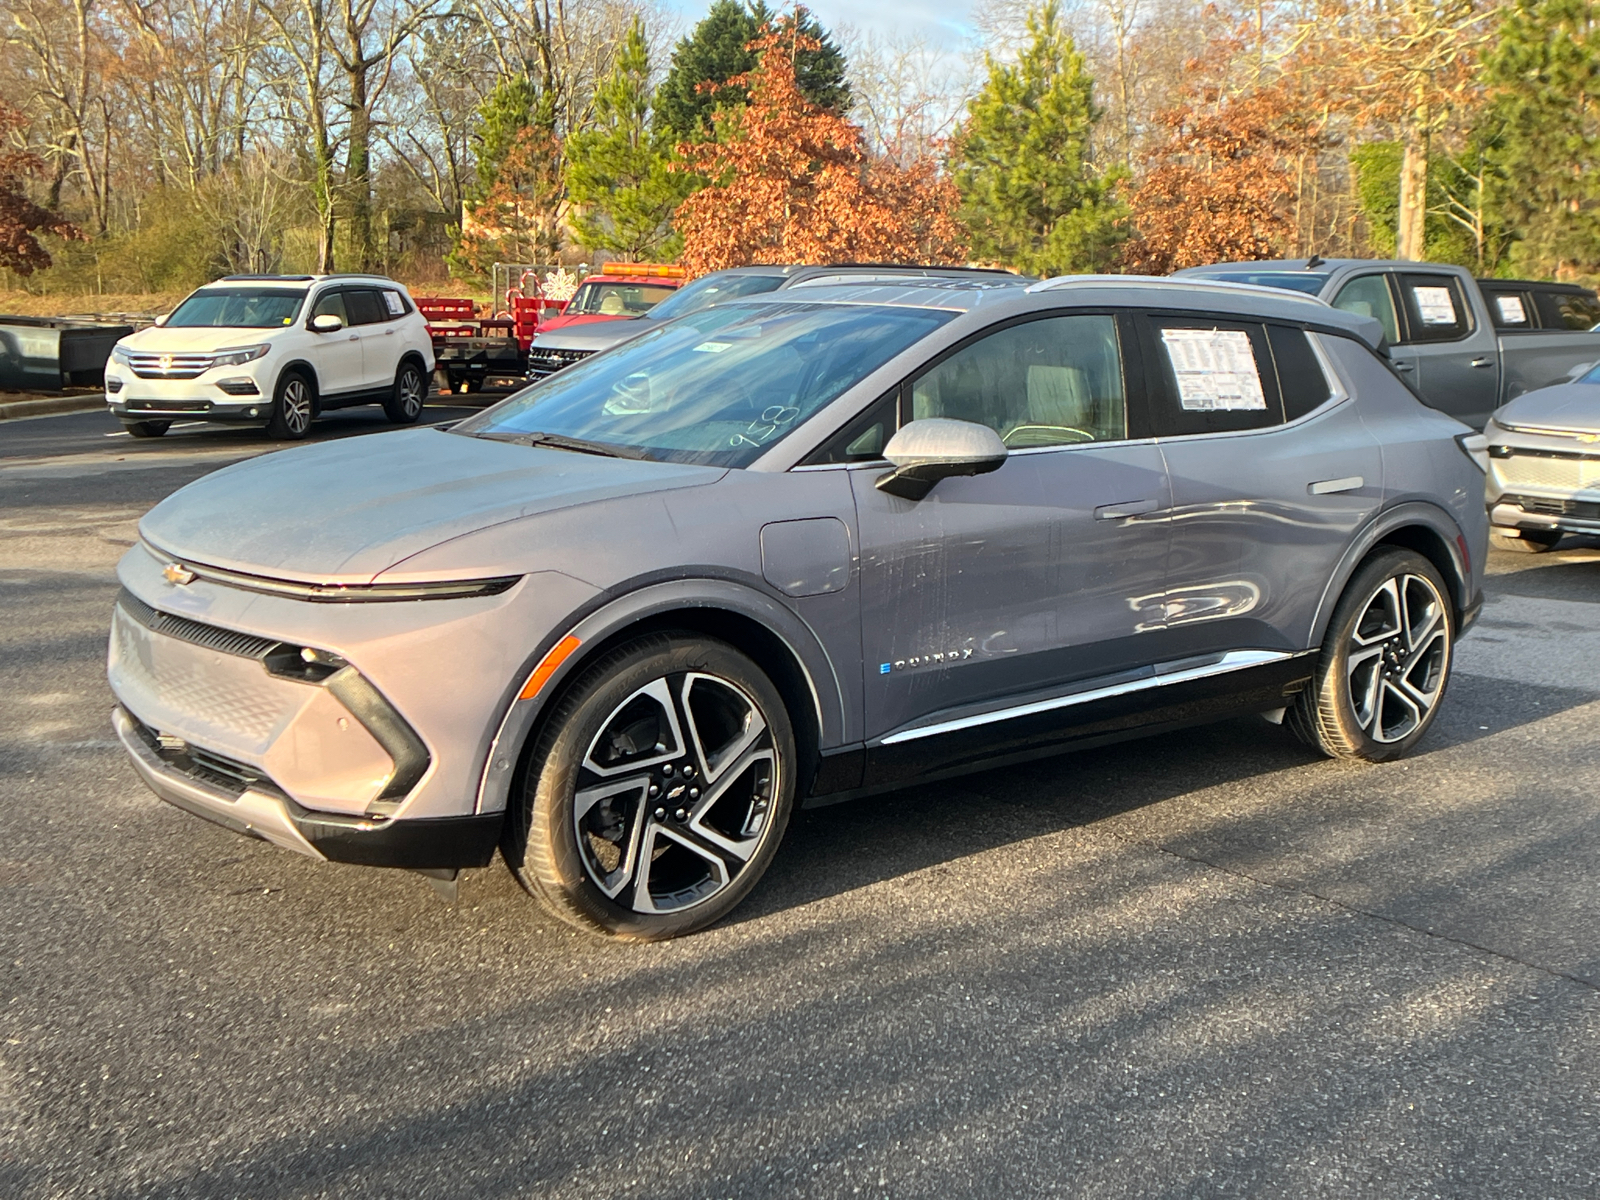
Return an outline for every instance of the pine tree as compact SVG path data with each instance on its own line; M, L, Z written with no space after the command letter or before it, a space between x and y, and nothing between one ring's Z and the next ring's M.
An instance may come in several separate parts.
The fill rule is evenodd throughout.
M1512 247L1511 258L1520 271L1543 276L1600 275L1600 0L1515 0L1502 20L1497 47L1487 63L1486 75L1493 88L1492 113L1502 126L1494 159L1506 182L1494 198L1502 214L1521 234L1521 241Z
M476 184L467 198L469 202L481 201L495 185L502 162L523 130L534 123L541 107L538 88L526 74L500 81L478 107L478 129L474 139L476 146Z
M748 7L737 0L716 0L707 14L674 49L670 68L657 93L655 119L657 129L682 142L708 137L712 129L712 114L718 107L740 105L748 101L748 89L737 84L704 90L702 83L724 84L755 69L759 55L748 46L768 26L776 27L778 19L762 0ZM800 33L817 47L796 52L796 73L802 95L818 107L843 115L851 103L844 56L827 31L802 7L796 7Z
M674 257L681 240L672 232L671 219L676 206L694 189L695 177L671 169L672 153L664 135L651 133L649 122L651 103L649 54L642 22L636 17L629 29L611 74L596 89L594 127L571 137L567 145L569 198L586 213L572 221L579 240L590 252L605 251L629 261Z
M954 139L952 169L963 199L962 215L972 231L972 252L978 260L1005 263L1042 276L1111 268L1124 235L1120 224L1125 214L1116 194L1120 173L1098 171L1091 161L1091 135L1100 114L1092 99L1093 82L1060 16L1058 0L1047 0L1027 17L1028 43L1015 66L987 58L988 79L970 107L969 117Z

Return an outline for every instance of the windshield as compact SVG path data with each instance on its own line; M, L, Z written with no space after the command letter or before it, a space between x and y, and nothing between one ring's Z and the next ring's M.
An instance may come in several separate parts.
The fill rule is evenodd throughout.
M1277 271L1248 272L1244 271L1199 270L1189 272L1186 277L1206 279L1221 282L1248 284L1290 290L1314 296L1318 295L1329 276L1325 273L1298 271L1291 272Z
M1585 384L1600 384L1600 363L1597 363L1589 370L1574 382Z
M581 285L564 311L564 316L585 315L603 315L625 317L642 315L677 290L671 286L625 283L604 283L586 282Z
M873 370L949 321L953 311L865 305L731 303L678 319L615 348L569 367L455 427L452 432L509 439L541 433L602 444L658 460L743 467Z
M249 287L205 288L192 294L177 307L164 323L166 327L205 327L266 328L292 325L306 295L305 289Z
M703 310L713 305L743 296L765 293L778 289L787 277L777 274L723 275L719 273L703 277L679 289L670 297L662 301L646 314L650 320L669 320Z

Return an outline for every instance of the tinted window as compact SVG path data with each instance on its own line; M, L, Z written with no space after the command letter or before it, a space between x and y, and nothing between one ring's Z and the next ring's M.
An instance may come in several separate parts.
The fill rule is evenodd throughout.
M336 290L323 293L317 300L312 311L311 316L331 315L336 316L347 326L351 323L345 302L344 293Z
M1187 277L1207 279L1215 281L1256 285L1290 290L1314 296L1319 294L1328 278L1328 273L1297 271L1262 271L1254 272L1230 270L1202 270L1187 273Z
M1554 292L1536 289L1534 293L1534 300L1538 307L1543 326L1548 329L1591 330L1600 320L1600 302L1588 295L1560 292Z
M775 290L781 286L786 276L775 274L726 275L718 273L697 280L679 289L650 309L646 315L653 320L668 320L700 311L712 305L742 296L766 293Z
M174 310L165 323L167 327L209 327L260 328L279 327L291 324L306 295L305 290L273 289L243 287L223 288L206 288L191 295Z
M897 387L874 403L807 459L810 464L858 462L879 460L889 439L897 430L901 389Z
M1265 328L1259 323L1209 320L1201 318L1156 316L1148 319L1156 380L1160 381L1154 405L1155 430L1158 436L1241 431L1272 426L1282 422L1283 413Z
M1534 327L1532 307L1527 293L1519 290L1487 289L1483 290L1494 323L1498 328L1511 329L1528 329Z
M1286 421L1292 421L1313 411L1332 397L1333 390L1304 332L1291 327L1268 325L1267 332L1278 377L1280 393Z
M1457 279L1451 276L1407 273L1400 276L1401 290L1407 315L1408 342L1457 341L1471 331L1471 319Z
M569 367L455 427L454 432L505 437L544 432L636 449L655 459L743 467L885 362L938 329L956 315L947 310L886 306L733 302L669 322L619 346Z
M1382 325L1386 339L1393 345L1400 341L1398 321L1392 298L1386 278L1381 273L1359 277L1344 285L1333 303L1333 307L1358 315L1378 319Z
M946 417L988 425L1012 448L1125 439L1127 433L1122 364L1115 318L1108 315L1072 315L1025 322L993 333L962 349L913 381L911 388L911 418Z
M354 325L363 325L379 323L390 319L378 291L371 289L356 289L346 288L345 293L345 304L350 317L350 323Z

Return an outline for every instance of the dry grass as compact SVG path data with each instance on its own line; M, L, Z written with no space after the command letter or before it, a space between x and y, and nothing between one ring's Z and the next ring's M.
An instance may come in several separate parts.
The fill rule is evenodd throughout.
M36 295L21 291L0 291L0 314L35 316L51 316L128 313L158 314L169 311L186 293L81 294L77 295L56 294Z

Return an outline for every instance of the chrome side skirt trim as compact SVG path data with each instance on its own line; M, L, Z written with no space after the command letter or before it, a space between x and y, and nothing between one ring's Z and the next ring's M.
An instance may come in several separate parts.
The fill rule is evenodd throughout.
M988 724L1227 673L1286 660L1295 656L1289 652L1258 650L1229 651L1216 661L1207 664L1163 672L1159 664L1154 675L1112 685L1045 699L1022 705L902 730L882 738L878 744L892 745L963 730Z

